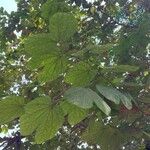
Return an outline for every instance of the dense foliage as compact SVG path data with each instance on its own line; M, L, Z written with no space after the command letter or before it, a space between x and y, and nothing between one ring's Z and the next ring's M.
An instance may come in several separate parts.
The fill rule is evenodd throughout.
M80 149L85 150L91 149L114 150L124 149L128 150L142 150L149 149L150 129L150 55L150 5L149 0L110 0L89 2L85 0L17 0L18 10L9 14L2 7L0 10L0 109L0 117L1 133L7 133L9 130L14 129L11 137L4 137L0 138L0 146L4 149L13 150L11 149L22 150L30 149L41 150L59 150L76 150Z

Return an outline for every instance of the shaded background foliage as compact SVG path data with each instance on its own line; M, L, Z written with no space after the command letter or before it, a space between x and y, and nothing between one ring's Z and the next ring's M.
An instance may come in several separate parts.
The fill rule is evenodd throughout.
M61 97L70 86L80 87L88 87L97 92L94 85L99 84L106 86L116 87L123 93L130 93L134 100L132 109L128 110L124 105L117 105L110 101L107 93L100 91L101 97L108 103L111 108L110 121L106 115L98 110L96 101L93 108L86 114L82 113L78 116L65 116L64 125L56 136L42 144L33 144L34 140L34 134L27 137L20 135L20 131L14 131L13 136L9 137L0 138L1 146L5 149L57 149L58 147L65 150L76 149L99 149L99 145L104 149L119 149L119 145L123 146L127 149L136 149L143 150L148 148L150 133L149 121L150 108L149 101L150 79L149 70L150 62L149 58L150 18L150 5L149 0L135 0L131 1L121 0L114 0L96 1L92 3L85 0L71 0L65 1L59 0L55 1L33 0L17 0L18 10L9 14L2 8L0 11L0 39L0 67L1 71L0 78L0 97L5 97L14 94L25 97L27 103L37 98L42 95L47 95L51 97L54 104L61 103ZM57 12L66 13L70 12L74 15L78 22L78 32L75 32L70 40L57 43L60 48L69 60L69 66L65 78L62 76L55 77L54 80L50 80L49 76L39 77L38 76L43 68L40 66L36 71L32 68L30 62L37 67L37 61L41 60L36 58L34 50L38 48L41 43L48 46L49 41L44 40L37 35L37 40L32 38L28 38L29 35L33 35L52 32L51 27L49 32L49 17L52 18ZM17 115L15 120L2 127L2 132L9 129L19 126ZM73 105L64 104L65 114L70 114L74 109L76 115L80 110ZM86 140L89 145L85 148L82 145ZM113 93L113 89L106 88L104 91L108 90ZM39 50L39 56L44 52ZM75 125L72 126L71 122L75 121ZM41 81L44 83L46 78L46 83L41 85ZM77 121L72 118L79 117ZM30 56L34 58L29 61ZM47 76L47 68L45 73ZM32 44L33 46L33 53L32 52ZM112 93L111 97L115 96ZM130 136L133 136L130 141Z

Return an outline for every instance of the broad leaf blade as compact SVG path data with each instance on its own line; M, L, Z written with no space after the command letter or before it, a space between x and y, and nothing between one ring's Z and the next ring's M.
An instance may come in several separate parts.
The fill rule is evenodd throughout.
M29 62L29 66L33 68L39 67L43 61L43 60L48 59L49 55L50 55L57 52L59 53L60 50L58 46L57 48L57 43L53 42L50 37L50 34L41 33L43 34L38 34L30 36L25 40L25 50L27 53L31 58L31 60Z
M71 88L67 91L66 92L64 96L65 99L69 102L78 106L78 107L85 108L85 109L93 107L93 103L95 103L101 111L102 110L107 116L110 112L110 108L102 99L97 93L88 88L76 87L72 88Z
M86 117L88 113L88 110L86 109L81 108L75 105L69 103L65 101L61 104L61 106L63 110L65 115L68 115L68 122L72 125L74 125L78 123Z
M39 144L45 142L45 141L50 139L55 136L55 135L60 127L62 126L64 118L61 108L58 106L56 106L52 108L51 99L48 97L41 97L32 101L26 105L25 109L25 113L21 118L20 120L21 124L21 131L22 135L29 135L36 131L35 134L35 142Z
M66 69L67 65L67 60L65 56L57 53L52 54L54 55L49 56L49 58L48 59L43 61L42 65L44 68L40 71L42 72L39 72L38 78L41 82L45 82L54 80L55 79L64 73Z
M24 98L17 96L9 96L11 97L7 97L7 98L0 101L0 123L1 125L9 122L15 119L16 118L20 117L24 112L24 108L25 102Z
M77 64L72 68L70 69L68 73L67 73L65 77L65 81L68 83L70 83L75 86L84 86L89 84L90 82L95 76L97 72L94 68L93 70L92 68L93 67L83 62L81 62Z
M52 40L59 42L60 41L68 41L74 34L77 30L77 21L72 14L66 13L57 13L53 15L50 19L49 29L52 36L51 35Z
M101 120L96 121L95 119L91 119L87 128L83 133L81 137L82 139L86 141L90 144L99 144L102 149L103 150L118 150L121 146L122 143L127 141L127 136L126 134L119 131L119 129L115 128L111 128L110 126L106 125L105 126Z
M50 17L56 13L61 12L67 12L71 9L70 8L63 0L59 1L61 0L48 0L47 2L43 4L41 9L42 13L42 17L47 20L50 18L48 17Z
M111 101L115 103L115 104L119 104L121 102L127 107L125 108L132 109L132 105L131 98L129 98L125 95L116 89L111 87L108 87L100 85L96 85L97 90L106 98Z

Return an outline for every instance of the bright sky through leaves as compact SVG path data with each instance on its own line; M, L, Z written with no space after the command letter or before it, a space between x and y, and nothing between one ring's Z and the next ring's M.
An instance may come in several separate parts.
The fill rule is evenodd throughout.
M17 10L17 6L15 0L0 0L0 7L4 7L4 9L10 13L12 11L16 11Z

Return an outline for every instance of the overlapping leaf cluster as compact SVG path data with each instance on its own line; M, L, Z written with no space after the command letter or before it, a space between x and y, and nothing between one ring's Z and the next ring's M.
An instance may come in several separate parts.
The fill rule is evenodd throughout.
M148 64L142 63L142 59L147 60L147 55L149 39L149 13L145 13L141 12L141 18L136 18L136 28L132 30L132 24L122 26L119 32L115 32L118 17L120 14L120 19L124 20L124 15L121 16L121 9L112 3L106 4L106 8L98 10L99 6L96 2L92 5L88 3L78 4L83 6L83 10L76 7L67 1L57 0L49 0L42 5L41 12L43 18L42 23L43 30L35 34L31 32L29 36L22 41L24 50L28 58L26 69L31 71L33 83L36 82L38 88L36 96L30 99L28 95L18 96L10 96L5 98L0 101L0 125L11 122L14 120L19 120L20 130L22 136L34 138L35 143L42 144L52 140L60 134L59 132L64 125L74 129L78 128L81 139L86 141L90 144L99 144L103 150L114 150L118 149L125 143L136 138L143 137L143 133L147 138L149 135L149 129L143 131L141 125L136 123L141 116L149 114L149 110L144 112L138 105L138 99L149 104L149 95L147 94L149 90L149 75ZM113 29L108 28L110 18L113 23ZM100 19L99 11L108 13L109 17L104 13ZM93 19L85 21L87 16ZM93 20L95 26L90 26ZM87 13L84 7L89 8ZM84 128L80 129L82 124L84 124ZM132 22L135 18L128 19Z

